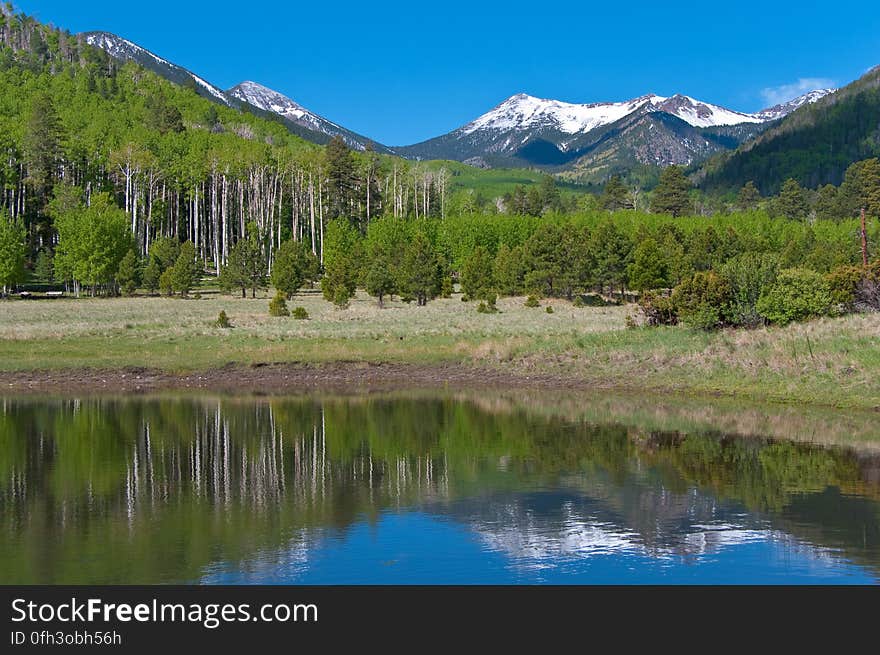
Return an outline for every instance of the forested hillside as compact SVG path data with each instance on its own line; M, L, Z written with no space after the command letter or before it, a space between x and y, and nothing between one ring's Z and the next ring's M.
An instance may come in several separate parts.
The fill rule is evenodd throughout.
M320 256L324 224L333 217L344 216L357 226L384 212L401 217L443 214L451 179L447 170L368 153L353 153L340 142L323 149L295 137L277 120L271 120L212 103L185 86L177 86L136 65L121 64L72 35L6 9L0 17L0 139L6 156L0 166L3 209L27 231L31 265L41 251L52 251L56 242L55 219L79 204L91 205L93 197L106 192L125 213L138 254L145 254L154 240L163 236L192 241L201 260L211 268L228 260L230 250L251 221L256 225L269 257L285 237L304 241Z
M812 104L806 104L785 118L777 125L733 152L720 155L706 163L697 176L701 187L710 192L737 188L752 180L764 195L777 194L785 180L793 178L803 186L814 189L825 184L840 184L849 165L855 162L880 155L880 67L875 67L860 79Z

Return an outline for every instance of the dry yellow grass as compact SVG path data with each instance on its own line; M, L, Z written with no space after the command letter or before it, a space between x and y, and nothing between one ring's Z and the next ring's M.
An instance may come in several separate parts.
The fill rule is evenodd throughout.
M745 396L755 399L880 408L880 314L858 315L775 328L727 330L709 334L680 327L625 329L626 316L637 311L632 307L576 307L564 300L542 301L542 308L526 308L523 298L500 298L498 314L478 314L475 303L463 303L459 296L431 301L425 308L394 301L381 308L369 297L360 293L346 310L337 309L314 292L296 296L288 306L304 306L312 318L306 321L268 316L269 293L253 300L207 292L201 299L147 298L33 300L0 302L0 371L36 371L50 369L147 367L171 372L198 371L230 364L358 362L430 365L441 363L474 366L521 376L550 375L596 386ZM212 326L220 310L225 311L235 328L227 330ZM552 314L545 313L547 303L555 307Z

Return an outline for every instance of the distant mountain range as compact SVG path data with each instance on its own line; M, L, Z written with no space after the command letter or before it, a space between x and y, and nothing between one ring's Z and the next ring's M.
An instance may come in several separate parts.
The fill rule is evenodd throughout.
M393 149L403 156L424 159L455 159L483 166L540 166L567 169L588 178L628 168L635 164L654 166L695 163L721 150L729 150L760 133L768 125L807 103L814 102L834 90L817 90L786 103L752 114L738 112L682 95L663 97L651 94L623 102L573 104L521 94L509 98L489 112L453 132L418 144Z
M100 48L116 59L135 62L173 82L193 87L198 93L217 102L250 111L278 116L293 133L322 145L338 134L354 149L370 149L413 159L450 159L482 167L540 167L579 181L596 181L637 166L660 167L672 164L690 165L703 161L720 152L732 151L798 109L819 101L835 89L818 89L790 101L755 113L739 112L679 94L667 98L652 94L621 102L574 104L517 93L487 113L450 133L410 146L387 147L313 112L283 94L250 80L224 91L195 74L123 38L107 32L89 32L82 35L89 44Z

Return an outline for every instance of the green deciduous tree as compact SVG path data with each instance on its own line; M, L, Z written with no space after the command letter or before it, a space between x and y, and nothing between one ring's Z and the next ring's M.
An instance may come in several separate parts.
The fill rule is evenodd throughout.
M24 276L24 264L26 251L25 240L25 232L23 226L17 222L13 222L5 211L0 211L0 287L5 296L11 287L22 281Z
M87 207L81 205L66 209L55 216L55 227L58 233L58 243L55 259L56 278L73 281L78 294L80 285L89 287L93 295L102 290L106 292L115 291L115 279L121 260L133 245L127 215L116 206L111 197L106 194L96 193L91 195L91 204Z

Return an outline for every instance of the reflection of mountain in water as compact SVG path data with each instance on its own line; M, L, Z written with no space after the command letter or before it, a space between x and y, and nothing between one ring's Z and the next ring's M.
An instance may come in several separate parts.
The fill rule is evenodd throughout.
M757 439L743 440L716 435L644 433L622 425L592 425L539 417L515 408L493 413L460 399L362 399L243 400L155 399L64 401L8 400L0 408L0 545L5 555L0 565L1 582L162 582L213 578L225 568L239 566L266 580L273 570L303 568L328 536L341 535L363 521L375 523L381 514L414 508L451 519L474 533L488 549L504 555L516 566L547 566L560 559L631 553L653 558L693 561L732 545L764 540L810 550L811 557L844 557L880 571L880 515L875 463L845 451Z
M634 523L607 498L596 498L569 492L541 492L523 495L508 495L459 502L445 509L458 520L468 525L490 549L504 553L517 566L528 568L556 566L560 560L626 554L659 559L694 561L701 556L717 552L726 547L761 541L773 541L791 548L802 547L793 536L774 529L766 519L746 513L734 504L716 504L713 499L698 493L673 497L649 493L638 504L657 519L656 523L640 519ZM826 549L808 546L812 558L830 556Z

